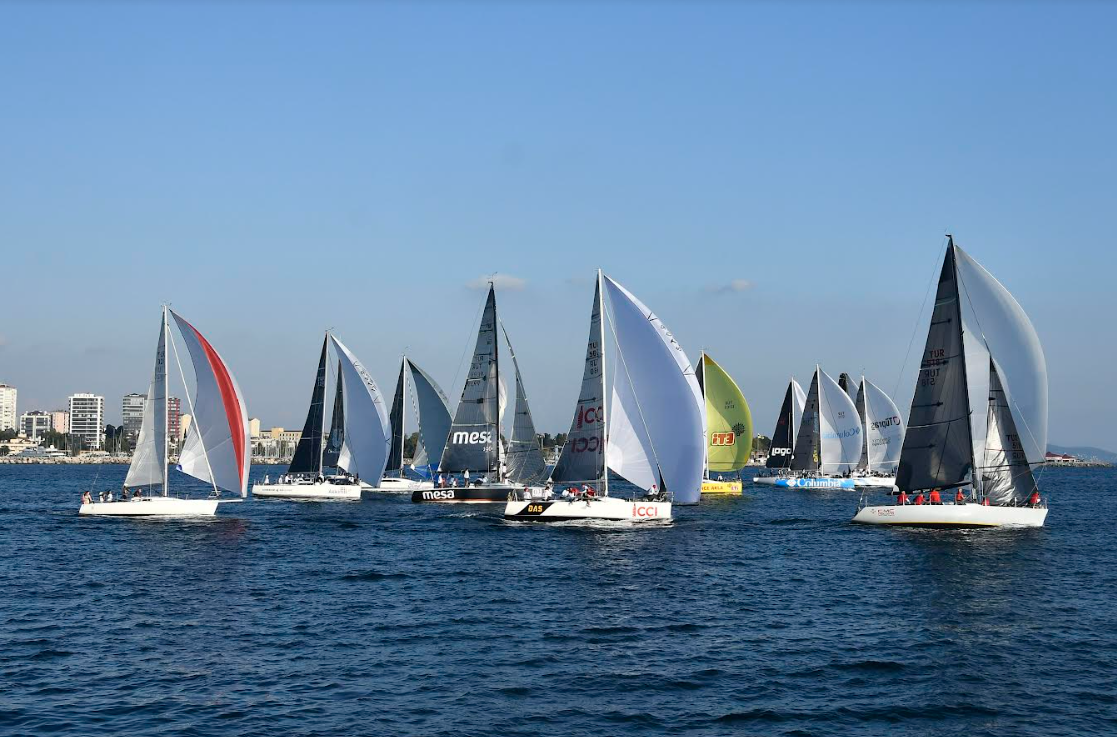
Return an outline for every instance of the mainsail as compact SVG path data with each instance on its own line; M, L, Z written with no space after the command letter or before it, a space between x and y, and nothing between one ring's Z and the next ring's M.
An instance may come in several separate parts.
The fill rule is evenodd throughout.
M517 359L502 322L501 327L514 366L516 397L516 405L513 423L513 429L506 456L507 479L518 483L536 483L546 478L546 465L537 438Z
M251 459L248 418L243 397L235 380L224 361L203 336L179 315L170 311L186 344L195 373L196 395L191 402L192 420L189 433L180 456L179 466L183 472L212 484L217 488L247 494L248 472Z
M499 391L494 384L499 384L499 371L497 351L495 290L490 286L478 332L475 348L463 390L439 466L443 472L481 471L486 473L499 469Z
M601 307L600 280L595 287L588 342L586 350L583 378L573 418L567 438L551 476L555 482L597 482L605 477L605 409L604 338Z
M345 409L345 445L338 465L354 476L363 475L369 483L377 483L383 476L391 443L389 422L382 397L376 385L363 366L356 358L335 336L330 335L341 369Z
M147 393L141 427L124 484L129 487L163 484L166 494L167 448L167 414L166 311L162 315L153 376Z
M419 439L412 465L417 468L430 465L431 459L441 459L451 425L451 420L446 396L434 380L410 359L405 359L410 377L410 385L414 393L416 423L419 435Z
M794 448L793 381L789 384L780 411L775 429L772 434L766 467L780 469L790 467Z
M860 460L863 428L854 403L846 390L819 368L816 372L819 391L820 455L819 470L824 473L842 473L853 469Z
M862 418L864 430L861 460L857 466L862 469L894 472L899 457L904 435L904 424L898 409L892 399L878 387L866 379L862 378L856 401L858 416Z
M405 438L404 434L405 430L406 376L407 367L405 358L401 360L401 365L389 414L389 420L391 431L391 443L387 463L387 470L403 472L403 457Z
M706 436L707 472L736 472L747 464L751 452L753 429L751 413L739 386L705 351L701 355L701 368L697 377L703 396L706 421Z
M613 465L612 443L618 430L618 417L627 418L637 432L642 427L646 432L662 481L677 503L692 504L699 502L703 469L703 401L693 368L675 339L659 318L621 285L608 277L603 279L612 309L612 327L617 346L618 362L614 391L617 395L617 384L630 387L638 417L612 411L609 420L609 465L631 481L636 482ZM621 393L621 406L628 410L625 399Z
M328 336L324 339L309 408L300 438L297 445L288 470L289 474L317 474L321 472L325 388L327 368Z
M819 429L820 425L819 404L819 373L817 368L807 393L795 442L791 463L791 468L796 471L816 470L819 468L821 447Z

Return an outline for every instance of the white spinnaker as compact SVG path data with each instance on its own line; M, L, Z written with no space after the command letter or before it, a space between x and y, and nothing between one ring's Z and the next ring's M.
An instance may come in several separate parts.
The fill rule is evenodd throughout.
M162 317L153 376L146 397L141 427L124 485L131 487L163 484L166 467L166 456L167 406L166 325Z
M630 382L651 441L662 479L678 504L696 504L700 498L704 461L703 397L693 368L682 349L659 318L622 286L607 276L603 278L612 308L613 327L621 366L617 370L618 375L624 372Z
M904 422L897 407L890 397L865 378L862 385L865 389L867 427L863 428L867 437L869 462L871 470L892 471L898 462L904 435Z
M799 426L807 400L806 394L799 383L792 377L791 382L793 389L794 412L792 419L792 447L794 447L796 437L797 437Z
M955 248L963 324L965 330L967 378L970 384L970 398L973 414L975 458L980 459L984 451L986 431L978 432L977 425L985 425L984 401L988 394L988 356L995 358L999 376L1029 463L1036 464L1043 462L1046 451L1048 420L1048 386L1046 362L1038 336L1031 322L1017 301L998 280L960 248ZM975 373L984 378L984 393L975 393ZM971 344L985 344L976 347L971 358Z
M195 374L196 390L191 406L193 411L188 438L180 455L179 466L183 472L223 489L237 492L246 497L251 454L247 410L239 387L224 361L203 336L178 314L171 311L188 350Z
M841 473L856 467L861 457L863 429L854 402L845 391L827 374L819 369L820 462L819 471L825 473Z
M378 483L383 476L387 463L391 442L390 422L383 398L376 384L360 362L335 336L330 335L342 370L345 423L345 445L339 459L339 466L351 474L363 476L368 483Z
M642 489L651 490L653 485L659 485L658 471L653 448L641 417L640 408L623 366L618 366L614 364L614 375L612 399L608 412L608 442L606 448L606 462L611 470Z

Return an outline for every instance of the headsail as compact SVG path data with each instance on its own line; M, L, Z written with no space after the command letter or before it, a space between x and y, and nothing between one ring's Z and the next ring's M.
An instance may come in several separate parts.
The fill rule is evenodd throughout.
M506 458L507 479L519 483L535 483L543 480L546 475L546 465L537 438L517 359L511 345L507 332L502 322L501 326L514 367L516 394L516 403L513 427Z
M862 447L862 456L858 467L867 469L894 472L899 457L904 435L904 423L894 402L878 386L863 378L857 397L857 411L864 423L864 439Z
M147 393L141 427L124 484L131 487L162 484L166 481L167 413L166 316L162 314L154 371Z
M468 374L439 466L442 471L454 473L468 470L487 472L498 469L499 422L498 389L489 386L491 380L495 382L499 372L497 352L495 291L490 285Z
M646 426L640 406L625 368L618 362L614 362L612 395L608 418L608 443L606 453L608 468L634 485L645 490L650 490L654 487L662 488L663 481L661 477L654 447Z
M417 468L430 464L432 458L436 461L442 456L451 424L447 398L434 379L409 359L406 359L415 401L415 413L419 439L412 465Z
M703 438L702 397L693 368L671 333L657 316L622 286L607 276L603 279L612 309L612 323L618 350L617 381L623 373L630 383L664 483L678 504L691 504L699 502L703 467ZM611 416L610 429L616 427Z
M796 438L792 459L791 468L796 471L815 470L819 468L821 449L819 429L820 425L819 400L819 372L816 368L804 405Z
M792 437L793 441L792 445L794 448L794 442L797 437L799 427L799 423L804 413L807 399L806 394L796 379L792 376L791 383L794 394L794 411L792 417Z
M303 429L288 470L289 474L317 474L321 471L324 407L324 400L327 366L328 336L323 341L319 363L313 388L310 405Z
M604 477L605 461L605 395L605 380L603 368L603 334L600 281L595 289L582 383L569 433L551 477L555 482L596 482Z
M370 483L377 483L383 475L391 442L389 421L382 397L376 385L363 366L356 358L335 336L330 335L341 369L345 408L345 447L338 464L352 475L362 475Z
M995 364L992 360L989 365L990 387L987 420L988 424L987 443L984 451L981 472L983 492L993 505L1023 504L1037 488L1036 482L1001 381Z
M239 492L242 497L247 495L248 472L251 459L248 417L243 397L235 380L224 361L203 336L178 314L171 311L189 352L196 379L196 395L192 403L193 414L190 432L180 456L179 465L183 472L226 490Z
M848 394L851 399L855 398L857 391L857 385L847 372L841 372L839 376L838 385L842 390Z
M404 436L403 438L406 400L406 358L401 359L401 365L389 414L389 418L391 433L391 443L387 463L387 470L402 472L403 466Z
M778 418L776 426L771 438L768 458L766 464L766 468L790 468L794 446L793 407L793 384L789 383Z
M842 473L855 467L860 459L862 444L862 424L854 403L847 392L826 373L818 369L820 440L821 450L819 468L822 473Z
M735 472L747 464L751 451L753 432L751 413L742 392L734 380L707 354L702 352L702 368L697 377L704 396L706 423L707 467L710 472Z

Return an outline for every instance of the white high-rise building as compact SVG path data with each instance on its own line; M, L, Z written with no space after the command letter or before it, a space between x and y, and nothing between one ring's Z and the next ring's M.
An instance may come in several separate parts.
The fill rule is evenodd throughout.
M70 434L81 438L85 447L89 449L101 449L104 441L104 396L84 393L69 396L69 420Z
M147 395L134 393L124 395L122 402L122 425L125 436L128 440L134 443L138 437L142 424Z
M37 410L24 413L20 416L21 431L28 438L32 440L36 440L42 437L52 429L52 417L51 413Z
M18 430L16 404L17 406L17 392L16 388L5 384L0 384L0 431L5 430Z

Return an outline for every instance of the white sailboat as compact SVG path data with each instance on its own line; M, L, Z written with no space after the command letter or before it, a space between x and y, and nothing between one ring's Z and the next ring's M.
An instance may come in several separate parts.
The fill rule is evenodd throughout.
M253 484L253 495L257 497L308 500L360 500L362 487L361 475L375 484L381 479L387 462L390 439L387 416L382 398L375 383L355 356L333 335L327 332L323 345L310 407L303 432L287 473L273 482L266 477L264 483ZM335 402L335 428L331 435L343 437L336 461L337 473L328 474L325 459L327 448L323 435L328 357L331 345L338 362L338 388L342 402Z
M226 364L203 336L180 316L163 306L154 372L147 395L141 428L124 486L129 496L106 502L83 501L79 515L104 516L211 516L215 514L222 489L246 496L250 455L248 418L242 394ZM212 496L204 499L176 497L169 494L167 398L168 394L167 345L169 341L184 387L186 383L179 354L169 327L168 315L172 316L187 347L187 357L193 365L196 389L193 397L187 392L192 421L180 458L179 470L212 485Z
M862 455L857 467L851 474L858 488L892 488L895 483L895 472L904 438L904 423L894 402L885 392L862 376L855 403L863 428Z
M1048 405L1046 363L1037 334L1023 309L1001 284L949 238L897 472L898 495L893 505L860 505L853 522L868 524L977 527L1010 526L1040 527L1044 524L1048 509L1040 494L1031 468L1043 462L1046 450ZM925 492L933 503L908 503L908 494L918 494L913 501L921 502ZM953 502L941 499L942 492L956 489Z
M441 458L451 424L447 398L436 381L405 355L401 361L401 367L389 417L391 429L391 444L386 472L377 486L366 491L409 495L417 490L431 490L436 487L433 480L434 466L429 459ZM427 477L419 480L408 475L408 464L405 464L404 448L408 435L408 409L409 405L418 437L414 457L409 465L411 471L422 474Z
M582 385L567 441L550 479L559 488L551 493L514 493L505 506L505 519L527 521L594 520L639 522L671 520L672 496L681 503L694 504L699 500L704 468L704 422L701 391L692 366L664 323L625 288L599 271L593 304ZM631 499L610 495L610 470L642 491ZM606 323L615 345L611 400L606 402ZM604 311L606 293L613 312Z

